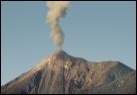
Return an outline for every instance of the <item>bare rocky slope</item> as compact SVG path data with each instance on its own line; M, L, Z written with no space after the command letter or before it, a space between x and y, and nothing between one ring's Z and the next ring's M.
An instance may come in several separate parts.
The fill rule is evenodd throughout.
M73 57L69 55L62 51L58 51L48 56L41 62L29 71L21 75L15 79L6 84L1 87L1 93L4 94L77 94L75 93L84 94L109 94L113 93L126 94L132 94L136 93L136 71L128 67L117 61L94 62L90 62L84 59L80 58Z

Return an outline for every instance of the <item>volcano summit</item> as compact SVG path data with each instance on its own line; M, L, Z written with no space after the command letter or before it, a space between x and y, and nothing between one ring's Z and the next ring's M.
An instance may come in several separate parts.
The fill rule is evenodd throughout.
M4 94L77 94L75 93L84 94L109 94L113 93L118 94L116 93L123 94L132 94L136 93L136 71L126 66L120 62L116 61L93 62L88 61L82 58L73 57L69 55L63 51L57 51L48 56L39 63L33 68L29 71L21 75L15 79L6 84L1 87L1 93Z

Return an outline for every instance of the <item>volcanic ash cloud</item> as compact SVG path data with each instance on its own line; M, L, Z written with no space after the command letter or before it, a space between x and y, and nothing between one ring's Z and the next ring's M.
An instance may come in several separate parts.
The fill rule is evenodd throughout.
M58 49L61 49L62 47L62 45L64 41L64 34L59 24L59 20L60 18L65 17L67 8L68 8L71 2L72 1L46 1L48 8L49 9L47 14L46 19L51 29L51 36L55 45Z

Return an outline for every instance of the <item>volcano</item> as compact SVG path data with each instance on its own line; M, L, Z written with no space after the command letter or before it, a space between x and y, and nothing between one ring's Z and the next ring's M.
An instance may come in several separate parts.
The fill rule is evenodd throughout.
M24 73L15 79L6 84L2 86L1 87L1 93L4 94L135 94L136 92L136 70L134 70L126 66L120 62L116 61L115 61L93 62L85 60L86 59L75 57L73 57L69 55L63 51L57 51L44 58L43 60L30 70L28 72Z

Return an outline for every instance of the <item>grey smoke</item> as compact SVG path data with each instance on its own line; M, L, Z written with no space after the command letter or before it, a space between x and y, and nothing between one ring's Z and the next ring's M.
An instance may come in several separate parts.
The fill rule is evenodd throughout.
M65 17L67 8L68 8L71 3L71 1L46 1L48 8L49 9L47 14L46 19L49 25L50 25L51 31L51 36L55 45L58 49L61 49L62 47L62 45L64 41L64 34L59 24L59 19L63 17Z

